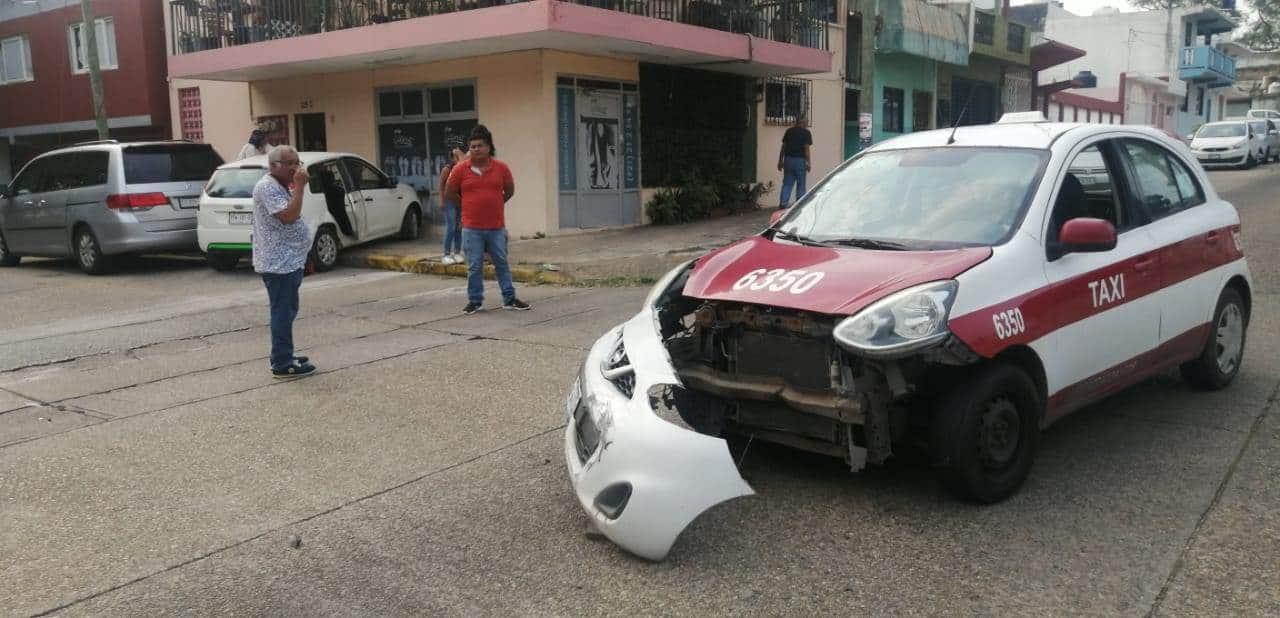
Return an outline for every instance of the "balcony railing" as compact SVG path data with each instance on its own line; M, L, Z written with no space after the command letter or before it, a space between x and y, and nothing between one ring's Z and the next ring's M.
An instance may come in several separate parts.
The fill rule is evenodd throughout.
M1236 76L1235 60L1218 49L1207 46L1193 46L1182 48L1180 55L1179 70L1179 79L1195 83L1203 83L1208 82L1214 86L1224 86L1234 83Z
M171 0L174 53L180 54L346 29L455 12L487 8L525 0ZM573 3L735 33L751 34L757 37L824 50L828 49L827 21L834 19L834 0L569 0Z

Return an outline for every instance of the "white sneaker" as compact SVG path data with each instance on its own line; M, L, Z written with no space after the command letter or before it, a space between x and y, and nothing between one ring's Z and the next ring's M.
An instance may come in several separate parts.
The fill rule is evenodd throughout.
M456 261L452 255L446 254L441 258L441 263L445 265L451 265L456 263Z
M463 254L454 253L456 254L452 254L453 259L455 264L465 264L465 260Z

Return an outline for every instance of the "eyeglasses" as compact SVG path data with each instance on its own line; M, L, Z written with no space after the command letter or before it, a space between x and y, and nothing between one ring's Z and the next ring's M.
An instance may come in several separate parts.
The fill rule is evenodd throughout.
M291 160L282 160L278 161L279 164L289 166L296 165L300 165L300 160L296 159Z

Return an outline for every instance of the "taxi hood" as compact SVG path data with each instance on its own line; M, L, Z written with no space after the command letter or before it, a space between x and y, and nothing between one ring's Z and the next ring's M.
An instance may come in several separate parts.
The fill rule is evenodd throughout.
M781 243L757 235L726 246L699 259L689 276L682 293L689 297L776 306L835 315L851 315L887 295L919 284L952 278L989 258L992 253L991 247L981 247L926 251L871 250L847 247L822 247Z

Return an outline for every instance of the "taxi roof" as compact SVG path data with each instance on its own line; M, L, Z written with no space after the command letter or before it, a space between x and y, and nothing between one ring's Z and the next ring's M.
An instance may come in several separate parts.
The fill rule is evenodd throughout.
M1069 132L1081 138L1100 133L1122 131L1154 137L1167 137L1158 130L1145 126L1075 123L1040 122L1013 122L1013 123L970 126L956 128L952 147L996 147L1049 149L1058 138ZM909 148L925 148L947 146L952 133L952 128L947 128L907 134L876 144L868 152Z

